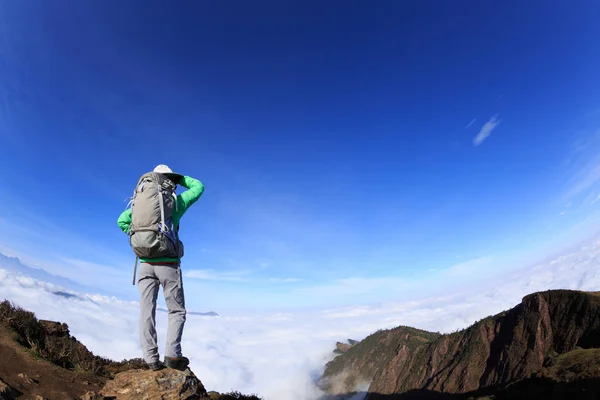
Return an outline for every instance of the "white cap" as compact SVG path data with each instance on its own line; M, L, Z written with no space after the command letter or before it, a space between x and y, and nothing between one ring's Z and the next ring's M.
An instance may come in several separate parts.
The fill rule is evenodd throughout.
M162 173L173 173L173 172L167 165L161 164L154 168L153 172Z

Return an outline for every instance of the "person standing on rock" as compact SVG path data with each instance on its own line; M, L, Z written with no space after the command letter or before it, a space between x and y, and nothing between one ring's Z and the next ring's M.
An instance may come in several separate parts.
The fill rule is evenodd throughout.
M134 275L134 285L138 258L141 264L137 282L140 295L140 336L144 359L151 370L159 370L165 367L184 370L189 366L189 359L182 355L181 342L186 316L185 302L180 262L184 254L184 247L179 237L179 226L182 215L201 197L205 186L197 179L174 173L168 166L160 164L153 171L142 175L137 184L130 202L131 206L120 215L117 222L121 230L128 234L130 244L136 256ZM155 316L159 286L163 286L163 292L168 311L168 324L166 350L163 364L160 360L157 342L156 323ZM178 196L175 191L178 184L188 189Z

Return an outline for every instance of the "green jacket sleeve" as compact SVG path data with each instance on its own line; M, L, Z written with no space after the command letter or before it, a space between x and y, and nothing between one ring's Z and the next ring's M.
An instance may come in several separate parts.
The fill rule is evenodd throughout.
M130 225L132 220L131 213L131 209L128 209L121 213L121 214L118 219L117 223L119 227L124 233L128 233Z
M182 186L189 189L177 197L177 205L180 216L184 214L187 209L197 201L204 192L204 186L201 181L195 179L188 176L184 176L179 183Z

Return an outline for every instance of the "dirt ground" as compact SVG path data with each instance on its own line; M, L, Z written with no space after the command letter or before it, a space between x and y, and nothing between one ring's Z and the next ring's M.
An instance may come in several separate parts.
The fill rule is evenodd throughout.
M30 399L35 400L37 395L49 400L70 400L77 399L89 391L99 391L104 382L99 378L60 368L47 361L37 358L13 340L10 331L0 324L0 379L20 393L16 399Z

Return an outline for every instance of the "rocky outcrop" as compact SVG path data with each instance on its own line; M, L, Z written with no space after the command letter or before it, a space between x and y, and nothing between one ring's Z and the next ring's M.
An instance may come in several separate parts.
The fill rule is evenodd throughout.
M336 347L334 351L334 354L343 354L347 352L350 348L354 346L357 342L352 340L348 340L348 343L338 342L336 343Z
M47 335L57 337L63 337L70 338L70 332L67 324L53 321L45 320L39 320L40 325L42 326Z
M101 396L95 392L91 391L90 391L79 397L79 400L99 400Z
M153 399L170 400L185 400L208 399L208 395L204 387L201 382L189 369L184 372L172 369L164 369L159 371L141 370L131 370L117 374L112 380L109 380L99 394L101 399L111 398L115 398L119 400L149 400Z
M414 351L436 339L440 335L408 327L401 326L390 330L381 330L369 336L359 343L353 341L344 353L328 363L320 386L330 394L340 394L355 390L369 385L376 373L386 366L396 354L396 350L402 347Z
M578 348L600 348L600 295L593 293L561 290L536 293L525 297L520 305L506 312L485 319L462 331L448 335L441 335L432 340L418 344L405 340L410 337L404 327L372 335L329 364L324 376L343 374L373 378L368 392L387 395L419 390L441 393L466 393L488 388L501 388L507 385L539 374L552 359ZM343 385L343 390L350 391L355 389L350 380Z

